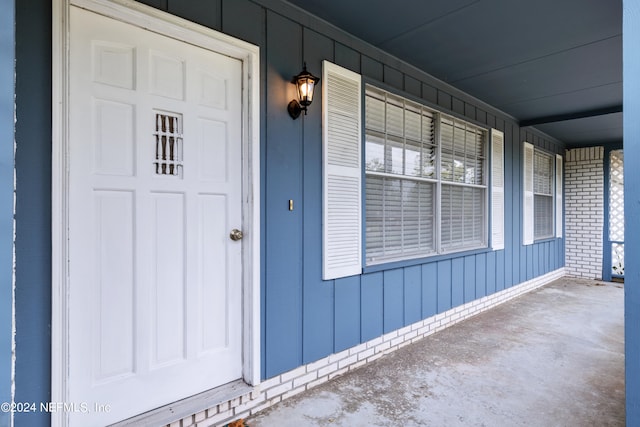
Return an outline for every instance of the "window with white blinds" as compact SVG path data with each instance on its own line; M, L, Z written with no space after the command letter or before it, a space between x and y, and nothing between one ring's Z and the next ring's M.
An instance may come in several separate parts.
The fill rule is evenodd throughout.
M555 170L555 157L542 151L535 149L534 152L534 239L539 239L550 238L554 236L554 196L555 188L554 184Z
M365 102L365 166L366 234L365 239L366 261L368 265L397 260L428 256L432 254L484 247L487 243L486 130L460 120L441 115L419 104L367 84Z
M442 185L441 192L442 196L441 211L441 248L445 251L482 247L486 245L486 209L485 160L486 131L463 121L444 117L440 120L441 150L440 172Z
M535 147L531 143L524 142L524 162L523 221L523 241L525 245L532 244L536 240L546 239L556 237L562 237L562 167L562 157L548 153Z

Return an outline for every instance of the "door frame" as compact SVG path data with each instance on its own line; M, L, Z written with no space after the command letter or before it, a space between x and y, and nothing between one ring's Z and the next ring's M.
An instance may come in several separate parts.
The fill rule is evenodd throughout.
M242 366L243 380L250 385L258 385L261 377L260 366L260 167L260 58L259 47L131 0L52 0L52 295L51 402L68 402L69 316L68 312L69 272L69 199L69 88L69 46L70 34L69 13L71 4L124 22L240 60L242 64L242 190L242 223L245 230L242 258L242 335ZM63 411L52 414L52 426L67 426L67 418Z

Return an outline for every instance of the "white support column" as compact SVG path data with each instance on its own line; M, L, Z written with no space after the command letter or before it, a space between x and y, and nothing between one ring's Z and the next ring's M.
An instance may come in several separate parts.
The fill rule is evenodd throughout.
M604 147L589 147L569 150L566 155L565 170L565 232L566 266L567 274L572 276L597 279L602 279L603 250L604 206Z

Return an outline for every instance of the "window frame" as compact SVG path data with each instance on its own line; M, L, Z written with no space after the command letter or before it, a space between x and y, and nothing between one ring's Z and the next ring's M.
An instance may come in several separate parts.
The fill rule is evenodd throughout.
M563 208L563 159L561 155L525 141L522 144L523 152L522 214L523 245L526 246L563 237L562 229L564 220L562 216ZM544 234L535 234L539 226L536 220L536 198L545 197L549 199L550 211L547 218L550 224L550 230ZM537 175L536 160L540 155L547 158L550 168L549 173L548 192L536 191Z
M382 265L407 262L418 259L441 257L457 253L489 251L493 218L490 214L490 206L492 186L491 165L492 148L491 129L469 119L445 113L432 107L422 100L417 100L383 88L376 84L365 82L363 90L363 160L362 164L363 184L363 223L362 244L364 255L363 263L366 270ZM434 189L431 203L433 207L433 250L426 252L420 249L407 253L401 252L395 256L384 256L384 242L380 248L383 255L373 260L367 247L370 236L369 224L368 189L369 178L375 178L394 179L403 183L409 181L425 182L433 185ZM460 240L461 244L448 247L443 246L443 188L462 188L465 194L469 188L472 193L480 191L480 220L461 219L462 223L472 222L473 233L465 245L464 233ZM421 156L421 176L406 175L406 118L407 105L411 106L408 110L420 109L420 117L425 112L431 115L433 123L433 137L431 147L435 152L432 162L434 169L433 177L422 177L424 164ZM386 109L390 97L396 102L402 101L402 113L403 135L402 140L403 174L393 173L383 160L383 171L367 170L369 138L373 136L381 139L383 143L383 152L386 156L388 132L386 128L387 115ZM452 165L461 158L463 171L462 182L457 182L453 179L447 181L443 177L443 148L442 129L444 121L449 121L452 129L451 140L451 161ZM370 97L379 99L384 95L384 130L372 129L369 123L366 105ZM464 134L464 148L461 152L457 150L454 133L461 124ZM475 145L466 145L467 132L475 135L475 144L482 144L481 151L471 150ZM468 164L472 159L475 169L472 181L477 180L480 173L480 182L468 182ZM421 133L420 154L424 155L425 139ZM472 212L478 212L477 206L473 201L470 207ZM474 227L479 223L479 233ZM384 222L380 227L384 234ZM401 240L403 231L399 230Z
M556 179L556 159L555 154L534 146L534 164L533 171L534 187L533 191L534 199L533 230L533 236L534 242L546 240L554 238L556 234ZM549 233L541 234L536 234L538 229L542 226L538 222L538 217L537 202L542 197L548 201L551 211L546 213L550 216L545 218L550 225ZM537 170L537 159L543 157L550 167L548 176L539 177L542 173ZM536 191L536 185L542 179L548 180L548 192Z

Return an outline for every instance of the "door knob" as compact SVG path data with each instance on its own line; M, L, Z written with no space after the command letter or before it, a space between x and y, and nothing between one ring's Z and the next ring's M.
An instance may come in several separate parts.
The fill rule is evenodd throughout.
M230 236L231 240L237 241L242 239L243 237L243 233L242 231L237 229L233 229L230 233Z

